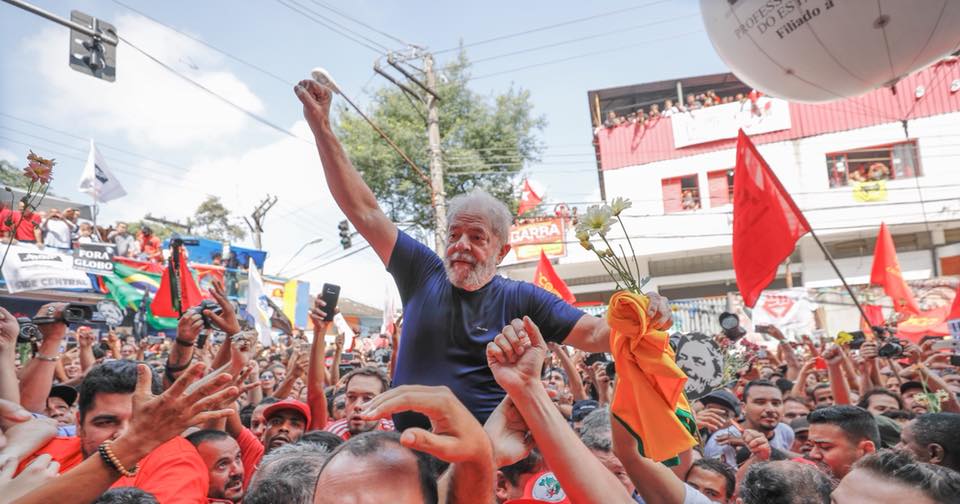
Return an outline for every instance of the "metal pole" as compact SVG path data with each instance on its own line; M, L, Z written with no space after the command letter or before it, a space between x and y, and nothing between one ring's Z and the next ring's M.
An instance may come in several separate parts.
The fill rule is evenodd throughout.
M109 44L114 45L118 44L117 38L83 25L61 18L50 12L28 3L18 0L1 0L7 3L42 17L66 27L80 32L92 37L100 39Z
M444 180L444 175L441 154L439 124L439 115L436 95L432 90L436 89L436 77L433 67L434 63L432 55L428 53L424 57L424 67L426 75L427 87L431 90L427 97L428 117L428 135L430 151L430 172L431 186L434 197L435 227L435 240L437 253L443 256L445 247L445 239L447 227Z
M810 233L820 248L824 253L828 261L840 279L844 287L849 294L864 320L869 324L870 319L867 316L861 304L842 274L831 255L825 246L821 241L812 228L810 228Z

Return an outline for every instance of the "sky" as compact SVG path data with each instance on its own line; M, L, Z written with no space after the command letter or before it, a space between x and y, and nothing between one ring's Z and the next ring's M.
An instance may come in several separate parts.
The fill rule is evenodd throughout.
M147 213L183 222L207 195L217 195L236 216L248 215L267 194L279 198L264 220L263 248L269 251L265 272L309 280L314 294L324 282L341 284L343 296L381 307L391 282L378 258L369 249L338 259L360 248L361 239L346 253L339 246L336 223L343 219L326 186L310 132L291 86L319 65L329 70L345 94L364 107L375 89L391 85L372 72L373 62L388 50L402 50L407 42L434 52L440 67L457 55L455 49L462 41L473 64L470 88L488 97L513 88L530 90L535 113L546 117L547 127L538 135L545 149L542 161L524 168L524 173L546 189L548 203L578 204L600 200L587 98L589 90L726 71L704 32L698 2L690 0L580 2L514 1L463 2L343 0L146 1L142 0L32 0L33 4L69 19L72 8L115 25L121 36L147 53L245 110L241 111L189 83L124 42L117 49L117 80L110 84L68 68L69 30L5 3L0 3L0 44L7 49L0 63L0 158L22 167L28 148L58 159L52 192L79 202L91 201L76 189L91 139L96 141L110 168L125 187L129 195L101 206L100 222L141 219ZM315 21L335 20L333 27L353 40ZM484 43L476 43L521 32L529 33ZM258 122L251 114L265 119L280 130ZM296 253L304 244L318 238L323 240Z

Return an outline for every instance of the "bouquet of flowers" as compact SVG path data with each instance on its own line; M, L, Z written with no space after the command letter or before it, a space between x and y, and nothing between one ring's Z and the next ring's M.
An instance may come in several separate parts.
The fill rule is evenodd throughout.
M640 270L632 243L627 233L620 214L633 205L629 199L617 197L609 204L590 206L583 217L575 219L575 226L576 236L582 246L586 249L594 252L607 272L616 284L618 290L627 290L636 294L642 294L641 288L649 281L649 277L641 277ZM623 232L632 257L632 264L622 244L618 246L620 254L615 251L608 238L611 228L618 223ZM594 241L599 242L595 246Z
M54 159L47 159L36 154L31 150L27 157L29 163L23 170L23 174L29 181L26 188L26 192L20 199L26 209L35 209L42 201L46 195L52 180L53 168L56 163ZM11 238L8 242L0 263L1 268L12 243L12 237L16 232L23 218L23 213L19 213L19 217L14 223L13 212L10 212L3 224L11 230ZM10 206L12 211L17 208L15 194L10 187L4 187L5 191L11 194Z

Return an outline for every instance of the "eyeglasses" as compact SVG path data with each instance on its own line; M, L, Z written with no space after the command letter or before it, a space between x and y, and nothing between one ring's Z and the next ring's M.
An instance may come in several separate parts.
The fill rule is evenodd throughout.
M261 380L267 380L274 379L274 375L271 373L262 373L260 377Z

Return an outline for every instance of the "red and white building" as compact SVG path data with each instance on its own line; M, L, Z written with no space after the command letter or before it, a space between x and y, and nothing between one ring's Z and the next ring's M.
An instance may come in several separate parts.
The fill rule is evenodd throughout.
M714 90L721 98L751 91L730 73L592 91L588 95L594 126L601 190L607 202L619 196L631 199L634 206L623 214L642 271L652 277L648 286L675 300L718 300L736 290L731 254L732 184L737 129L744 128L827 246L850 284L868 284L875 238L881 221L891 228L903 273L908 282L960 274L960 60L947 59L905 78L892 89L879 89L862 96L824 104L800 104L764 97L707 107L645 122L606 127L601 124L611 110L621 116L658 104L662 108L665 99L686 101L686 95ZM606 301L615 288L593 256L576 245L572 232L567 232L568 252L555 267L580 301ZM810 235L802 238L788 268L794 286L828 290L841 284ZM837 306L828 309L830 330L857 326L851 308ZM511 277L529 279L535 265L507 270ZM783 267L771 288L786 287L787 267Z

